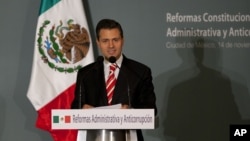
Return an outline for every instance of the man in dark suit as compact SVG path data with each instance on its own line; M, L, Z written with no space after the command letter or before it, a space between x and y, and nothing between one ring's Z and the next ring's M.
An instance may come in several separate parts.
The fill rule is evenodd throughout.
M104 19L98 22L96 29L97 43L101 51L103 56L98 57L97 61L79 70L77 77L77 80L75 92L75 97L72 103L72 109L80 108L84 108L83 109L116 104L122 104L122 108L151 108L155 109L155 114L157 113L156 102L156 97L154 91L154 87L152 81L151 71L150 68L143 64L128 58L122 54L122 50L124 41L123 32L121 25L117 22L113 20L109 19ZM109 67L112 63L115 64L116 68L114 72L116 80L113 96L110 104L109 105L106 87L106 82L108 78L109 72ZM138 141L143 141L141 130L137 130L137 137ZM113 56L115 63L110 60Z

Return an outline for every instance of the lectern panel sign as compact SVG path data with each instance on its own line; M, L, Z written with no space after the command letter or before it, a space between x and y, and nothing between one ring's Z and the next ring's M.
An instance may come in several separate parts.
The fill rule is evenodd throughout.
M78 109L70 110L72 109L64 110L60 110L56 109L58 110L52 110L52 129L154 129L155 125L154 122L155 124L154 110L152 109L89 109L81 110L83 109Z

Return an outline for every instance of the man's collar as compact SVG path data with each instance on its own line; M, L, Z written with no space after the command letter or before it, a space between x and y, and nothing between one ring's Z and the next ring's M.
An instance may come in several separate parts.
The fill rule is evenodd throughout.
M124 57L123 54L116 60L116 63L120 68ZM110 65L111 64L108 60L104 59L104 64L106 65Z

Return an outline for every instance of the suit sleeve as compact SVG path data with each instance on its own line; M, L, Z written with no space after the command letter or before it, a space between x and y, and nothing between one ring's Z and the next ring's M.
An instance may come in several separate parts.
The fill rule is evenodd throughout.
M79 71L77 75L76 84L74 95L74 98L71 104L71 109L81 109L81 108L83 105L83 100L84 94L83 96L84 86L82 84L81 74L80 72L82 71Z

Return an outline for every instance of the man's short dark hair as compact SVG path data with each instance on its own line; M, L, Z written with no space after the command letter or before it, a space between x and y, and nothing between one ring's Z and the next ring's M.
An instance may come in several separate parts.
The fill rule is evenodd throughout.
M99 34L101 29L112 29L117 28L120 32L121 37L123 38L123 31L121 26L117 21L110 19L103 19L99 21L96 27L96 36L98 41L99 39Z

